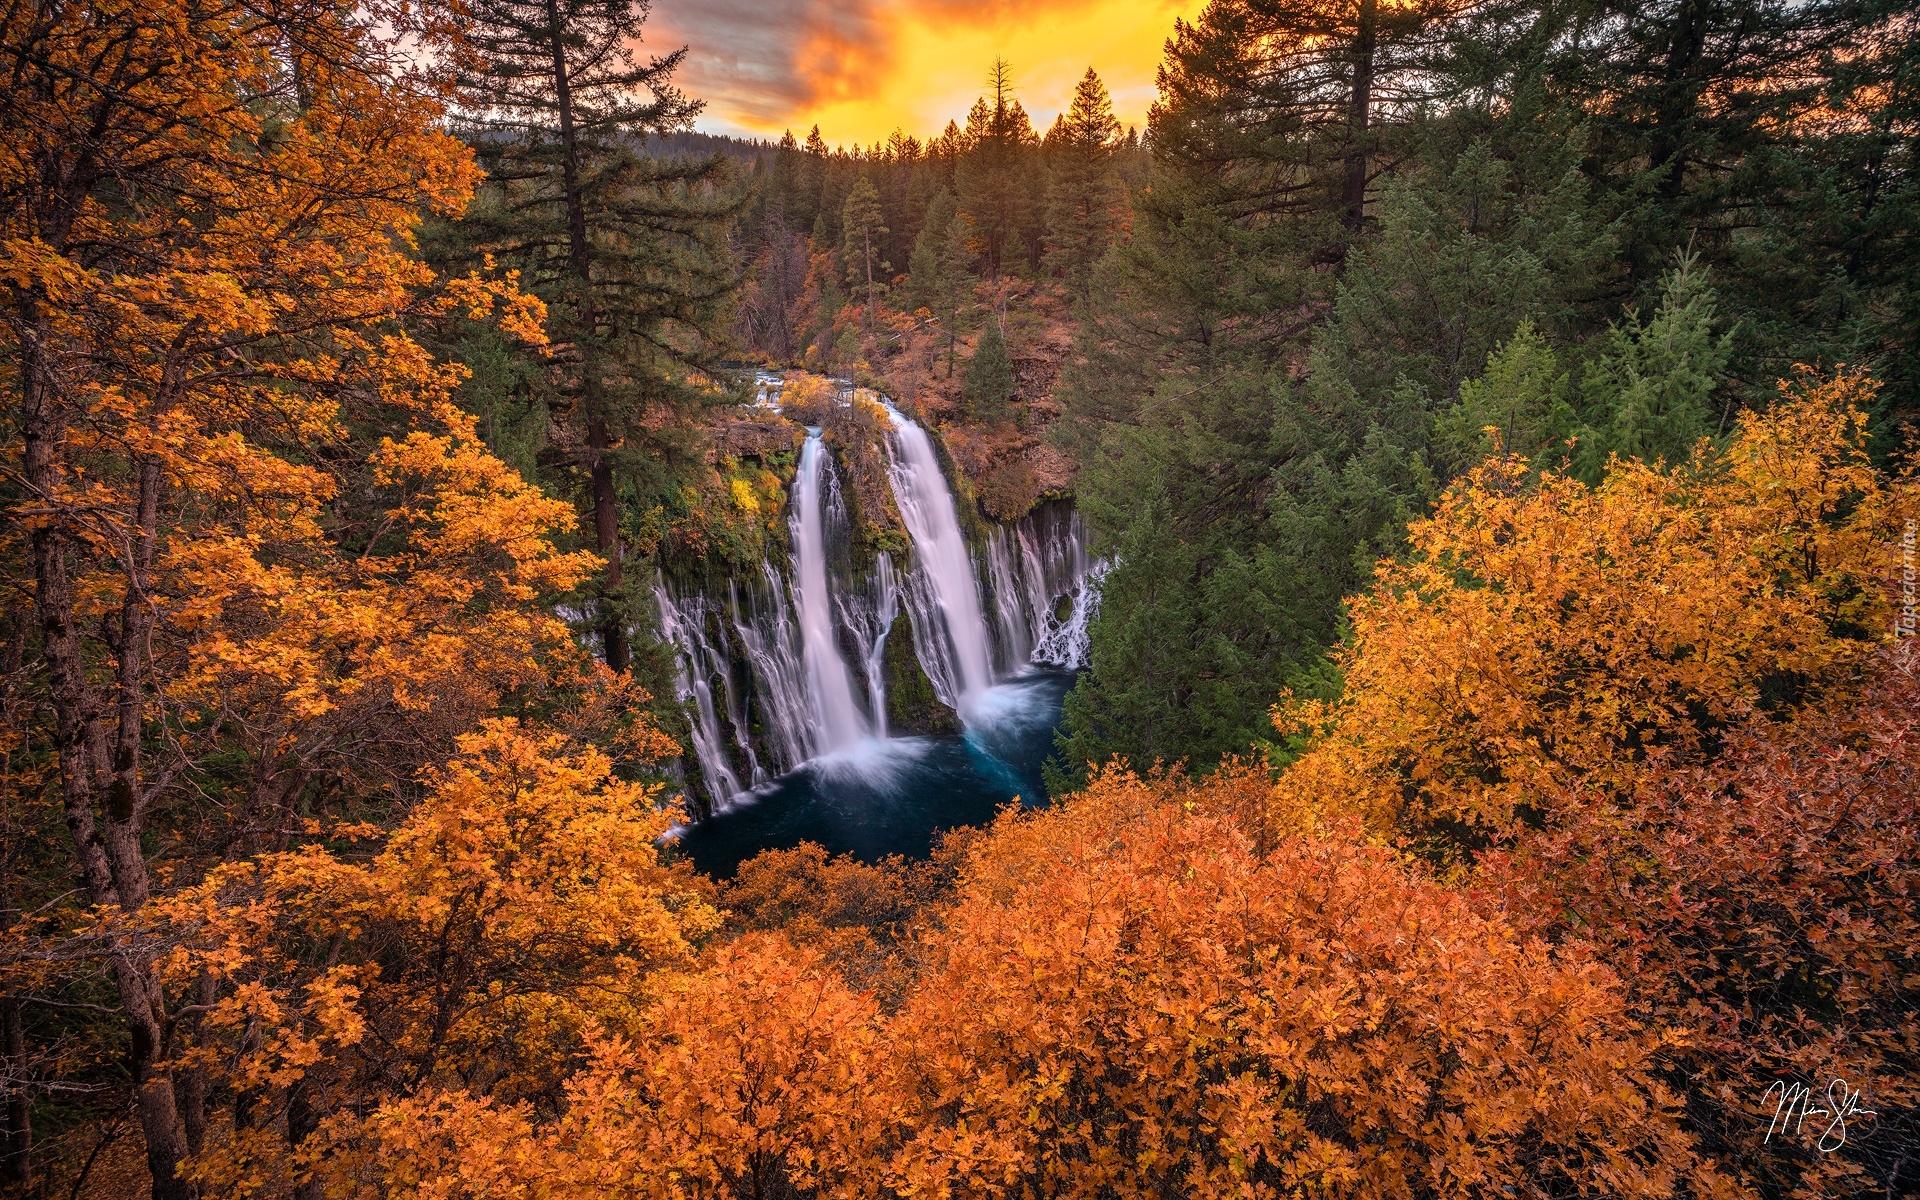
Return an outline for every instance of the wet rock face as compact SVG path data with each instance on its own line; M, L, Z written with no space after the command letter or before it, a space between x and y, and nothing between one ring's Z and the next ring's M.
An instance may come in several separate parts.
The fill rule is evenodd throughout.
M854 563L862 569L870 565L875 552L886 551L902 557L908 548L907 536L890 485L888 435L890 423L883 408L858 389L847 404L834 410L825 424L825 436L841 474L852 526Z
M915 654L910 628L911 613L901 612L894 635L887 639L885 658L887 715L889 731L902 736L925 736L960 732L962 727L956 713L939 701L933 685Z
M718 426L711 431L706 452L707 462L716 464L727 458L767 460L778 454L796 451L805 437L804 429L795 423L777 415L769 415L763 418L735 420Z

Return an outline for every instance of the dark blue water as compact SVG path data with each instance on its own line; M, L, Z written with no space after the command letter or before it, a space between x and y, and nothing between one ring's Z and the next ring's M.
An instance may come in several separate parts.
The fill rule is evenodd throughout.
M869 862L893 854L926 856L938 831L989 822L998 809L1017 798L1026 806L1046 803L1040 767L1053 751L1053 734L1073 673L1045 670L991 688L968 712L968 731L962 735L872 741L852 751L811 762L740 797L724 811L687 829L679 846L702 871L729 877L740 862L768 848L791 848L806 840Z

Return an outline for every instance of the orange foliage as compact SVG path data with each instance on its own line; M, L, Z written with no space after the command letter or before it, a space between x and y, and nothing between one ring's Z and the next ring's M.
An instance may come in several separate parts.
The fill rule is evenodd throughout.
M1718 1187L1677 1127L1672 1098L1647 1074L1651 1043L1626 1017L1616 980L1586 953L1556 953L1350 836L1287 839L1264 860L1216 807L1211 787L1109 774L1060 808L1032 816L1010 812L973 845L954 904L942 910L917 951L928 964L902 1008L889 1016L835 980L816 951L751 939L669 986L639 1039L599 1044L557 1120L445 1093L392 1108L380 1119L395 1193L444 1198L497 1194L775 1195L790 1187L839 1194L1081 1196L1376 1195L1536 1186L1569 1193L1667 1195L1682 1186Z
M500 1099L557 1098L563 1071L588 1036L630 1027L655 970L689 959L691 944L719 921L694 880L664 864L657 842L679 815L659 803L658 788L621 782L600 751L505 720L460 739L460 756L431 776L428 794L369 862L314 846L220 867L203 884L148 906L141 925L181 941L160 963L162 978L183 985L204 977L219 989L202 1024L210 1037L180 1057L252 1096L257 1127L246 1121L195 1165L203 1183L234 1191L262 1172L294 1178L320 1168L335 1174L361 1166L352 1152L368 1102L460 1080ZM272 1126L285 1113L290 1137L276 1137Z
M480 177L471 153L444 125L443 57L459 49L443 7L394 2L312 5L293 0L103 0L11 6L0 19L14 67L0 104L0 381L15 409L4 454L11 526L22 531L39 629L38 662L76 875L88 903L135 914L183 863L154 870L155 825L210 826L197 836L209 858L290 844L312 795L363 801L366 781L403 782L505 692L567 665L562 628L540 612L535 595L577 578L587 564L552 545L567 516L484 452L451 398L464 370L433 360L406 330L445 317L491 319L523 343L542 344L542 304L489 272L443 284L416 254L415 235L427 215L459 216ZM197 979L188 997L163 988L150 942L115 942L104 956L132 1049L127 1068L157 1198L185 1200L176 1167L206 1130L203 1078L170 1072L160 1060L211 1010ZM338 993L324 989L295 1005L337 1041L352 1034ZM185 818L155 821L184 794Z
M556 666L578 658L565 623L533 601L573 586L593 569L589 553L558 553L552 539L573 527L572 507L545 495L483 449L467 416L443 403L439 413L448 435L414 431L403 441L384 441L371 456L371 484L387 501L376 540L361 554L346 556L321 536L270 543L245 527L209 531L176 547L163 564L178 580L185 600L162 628L178 637L166 695L181 707L189 737L232 738L259 756L252 800L239 837L255 848L280 844L288 831L274 801L309 778L318 761L387 764L390 778L432 758L449 737L476 724L506 692L543 686ZM386 754L348 756L344 752L378 738Z
M1634 1011L1680 1031L1663 1055L1668 1073L1688 1088L1690 1124L1707 1148L1756 1188L1769 1195L1886 1195L1920 1128L1920 777L1920 681L1892 666L1884 652L1857 699L1789 725L1757 720L1731 736L1722 758L1712 766L1653 771L1622 804L1571 804L1561 828L1529 834L1509 853L1488 855L1476 881L1501 896L1517 924L1543 935L1586 943L1626 978ZM1775 1130L1780 1083L1806 1084L1824 1101L1835 1078L1861 1096L1841 1135L1828 1116Z
M848 991L814 952L775 940L723 950L707 972L670 983L643 1042L605 1039L595 1044L587 1068L568 1085L566 1115L543 1126L525 1106L507 1111L447 1093L392 1107L376 1123L394 1168L386 1183L392 1193L441 1200L493 1194L539 1194L562 1199L626 1195L651 1197L780 1195L827 1186L836 1194L871 1194L876 1148L887 1127L879 1031L871 1001Z
M1870 467L1862 445L1870 383L1860 375L1787 386L1773 411L1746 415L1726 452L1703 443L1689 464L1671 474L1617 459L1598 488L1550 472L1532 483L1524 461L1491 459L1448 493L1432 517L1411 527L1411 559L1381 564L1374 589L1352 602L1353 641L1343 657L1347 697L1336 705L1294 704L1275 713L1282 730L1316 726L1329 731L1287 775L1286 793L1313 808L1362 811L1380 828L1497 830L1519 813L1559 804L1569 784L1613 794L1629 790L1650 764L1695 759L1727 725L1743 721L1770 701L1787 705L1840 682L1886 626L1882 543L1905 485L1889 485Z
M1611 974L1583 954L1557 955L1350 835L1286 839L1260 859L1236 829L1209 813L1210 791L1112 773L1061 809L1029 820L1008 815L980 845L957 902L929 943L937 965L889 1034L914 1128L888 1174L904 1194L1096 1196L1329 1194L1377 1196L1529 1186L1580 1194L1666 1194L1698 1168L1675 1124L1671 1098L1646 1077L1648 1045L1631 1030Z

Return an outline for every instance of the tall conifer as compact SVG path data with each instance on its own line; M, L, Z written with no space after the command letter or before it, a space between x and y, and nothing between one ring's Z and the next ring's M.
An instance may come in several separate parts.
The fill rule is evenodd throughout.
M1046 148L1051 176L1047 193L1045 263L1063 277L1076 294L1084 294L1093 263L1104 253L1118 219L1119 187L1112 160L1114 147L1121 134L1107 90L1091 66L1078 84L1071 106L1049 133Z
M488 186L469 219L460 251L494 253L515 267L547 304L558 353L558 406L575 444L572 466L585 475L595 542L607 563L597 596L596 620L608 665L623 671L629 663L617 481L619 467L645 464L636 444L698 400L687 380L708 365L738 281L723 240L743 196L730 188L723 159L657 159L639 153L647 137L687 128L701 107L672 83L685 49L642 62L633 56L648 9L640 0L474 0L465 19L467 35L483 64L458 81L472 103L463 123L488 172Z
M870 180L863 176L855 184L844 203L842 213L842 257L851 294L864 298L867 309L867 333L871 335L875 321L879 297L887 291L886 274L892 266L884 257L885 238L889 232L880 204L879 194Z

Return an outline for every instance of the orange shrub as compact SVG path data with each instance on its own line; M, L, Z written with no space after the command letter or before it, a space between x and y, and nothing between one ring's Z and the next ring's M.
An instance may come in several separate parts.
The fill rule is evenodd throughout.
M1549 473L1533 481L1519 458L1491 459L1450 491L1431 518L1411 527L1409 560L1382 564L1374 588L1352 603L1353 641L1343 659L1347 697L1332 707L1299 704L1276 714L1283 728L1318 724L1331 730L1286 776L1286 791L1325 810L1361 810L1380 828L1470 843L1523 814L1561 803L1570 783L1603 795L1627 792L1650 764L1697 759L1722 731L1770 703L1787 708L1845 679L1886 625L1882 544L1904 485L1890 485L1870 467L1863 447L1868 380L1846 375L1788 388L1770 413L1746 416L1724 453L1703 443L1690 464L1668 475L1636 462L1613 462L1599 488Z
M1210 789L1109 773L1058 810L1033 817L1005 816L979 847L957 902L929 942L931 972L887 1035L910 1129L886 1176L900 1195L1045 1196L1408 1195L1521 1188L1571 1194L1668 1194L1691 1176L1712 1183L1676 1127L1671 1097L1647 1076L1648 1045L1626 1018L1612 974L1582 953L1556 954L1352 836L1286 839L1264 860L1211 807Z
M1675 1027L1681 1036L1663 1050L1664 1073L1687 1090L1688 1122L1704 1146L1766 1195L1898 1196L1914 1177L1909 1159L1920 1127L1920 754L1920 681L1892 667L1888 653L1856 701L1808 715L1797 727L1760 720L1736 733L1714 766L1654 771L1623 805L1569 804L1563 828L1527 835L1511 853L1489 855L1478 876L1524 930L1590 947L1625 977L1634 1014ZM1830 1115L1775 1129L1783 1084L1810 1086L1822 1107L1836 1078L1860 1094L1859 1109L1837 1129Z
M916 952L926 965L902 1008L890 1015L837 980L816 951L756 935L668 986L634 1041L598 1045L556 1119L445 1094L396 1105L382 1117L390 1193L449 1199L489 1194L697 1196L846 1195L1054 1197L1525 1194L1661 1196L1721 1188L1678 1127L1675 1100L1649 1073L1654 1041L1630 1020L1615 976L1582 950L1558 953L1347 833L1284 840L1263 860L1223 812L1242 799L1167 778L1142 780L1115 772L1054 811L1007 815L972 846L955 903L939 912Z

